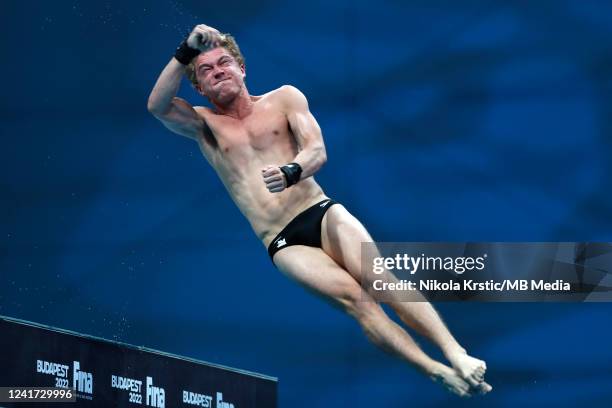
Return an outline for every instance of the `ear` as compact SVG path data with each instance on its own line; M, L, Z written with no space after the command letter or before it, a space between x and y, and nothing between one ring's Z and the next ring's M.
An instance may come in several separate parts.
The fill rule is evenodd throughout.
M246 77L246 68L244 64L241 64L240 66L242 74L243 79L247 78Z

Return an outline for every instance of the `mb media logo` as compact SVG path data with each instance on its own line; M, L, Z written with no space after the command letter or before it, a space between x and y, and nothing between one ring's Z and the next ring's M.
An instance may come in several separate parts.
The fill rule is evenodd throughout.
M84 371L80 370L80 361L73 361L73 388L78 392L91 395L93 394L93 378L92 374Z

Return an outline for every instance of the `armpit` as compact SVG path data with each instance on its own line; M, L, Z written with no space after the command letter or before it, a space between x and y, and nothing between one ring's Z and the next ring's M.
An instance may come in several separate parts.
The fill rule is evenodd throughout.
M199 107L194 107L194 109L202 119L203 125L202 134L204 142L210 147L214 149L218 149L218 143L215 136L211 129L206 120L206 116L204 112L206 108L197 106Z
M204 123L203 134L204 142L208 144L212 148L216 149L218 148L218 144L216 139L212 131L205 120L202 122Z

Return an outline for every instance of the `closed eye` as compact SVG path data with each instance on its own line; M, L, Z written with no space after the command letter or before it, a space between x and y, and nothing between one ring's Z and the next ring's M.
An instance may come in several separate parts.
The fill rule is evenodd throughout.
M224 55L220 57L217 62L220 65L226 65L231 62L231 58L227 55Z

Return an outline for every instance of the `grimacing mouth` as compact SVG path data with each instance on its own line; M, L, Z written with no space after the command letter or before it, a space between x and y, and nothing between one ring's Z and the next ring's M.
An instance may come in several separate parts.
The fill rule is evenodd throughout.
M216 84L213 85L216 85L227 80L228 80L232 79L229 77L225 77L227 78L224 78L214 83Z

